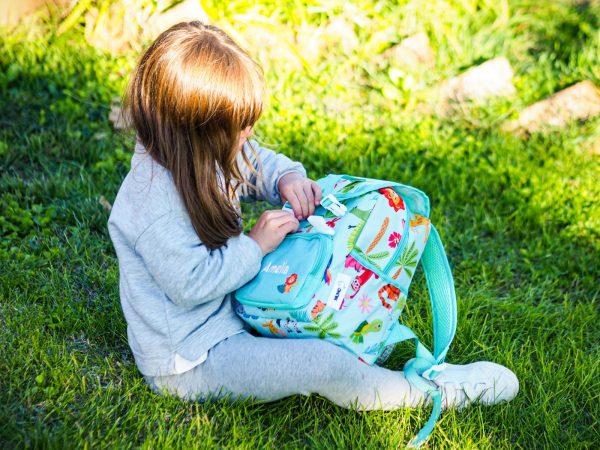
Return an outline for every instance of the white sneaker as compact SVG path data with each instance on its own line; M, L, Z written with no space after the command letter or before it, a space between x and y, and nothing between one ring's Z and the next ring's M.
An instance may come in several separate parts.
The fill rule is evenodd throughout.
M446 368L432 381L441 388L442 396L442 409L453 407L462 408L472 403L490 405L513 399L519 391L519 383L515 374L507 368L501 365L485 361L481 361L464 365L446 364Z

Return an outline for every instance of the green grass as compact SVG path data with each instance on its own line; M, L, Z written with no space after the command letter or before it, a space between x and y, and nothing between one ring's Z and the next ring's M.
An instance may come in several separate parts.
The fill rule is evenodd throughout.
M237 32L265 67L270 91L269 106L258 128L263 140L304 163L313 179L334 172L397 180L424 190L432 198L432 217L442 235L454 273L460 312L457 335L447 360L459 363L485 359L508 365L520 378L521 392L512 403L444 413L429 442L430 448L599 448L600 336L599 291L600 211L599 156L588 151L589 143L599 135L599 119L524 140L499 132L499 124L529 104L584 78L600 84L599 3L511 1L356 2L266 1L231 1L225 9L216 2L204 2L219 25ZM426 420L429 410L360 413L339 408L318 397L295 397L271 404L189 404L152 394L137 371L129 350L119 302L117 261L106 229L107 213L97 201L103 195L112 202L129 163L133 135L113 132L107 117L111 98L120 95L136 55L109 56L86 45L79 26L56 38L53 23L1 33L0 52L0 447L173 448L395 448L406 443ZM518 93L513 98L492 100L444 121L420 106L431 101L433 85L490 57L505 55L513 65ZM435 69L394 74L373 55L413 32L426 30L436 53ZM423 275L418 271L404 318L429 342L432 336ZM343 45L331 34L310 61L303 57L303 29L323 30L335 20L347 23L357 42ZM412 350L408 345L395 351L387 366L399 370ZM288 51L255 43L266 33L275 33ZM248 207L250 224L259 208Z

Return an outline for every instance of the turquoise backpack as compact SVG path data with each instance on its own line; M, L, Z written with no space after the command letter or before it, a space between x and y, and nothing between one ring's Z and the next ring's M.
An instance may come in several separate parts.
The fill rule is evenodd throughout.
M404 365L404 374L411 383L433 397L433 409L430 419L410 444L418 447L429 436L441 411L441 393L424 380L433 380L443 368L443 363L456 329L457 315L456 300L452 276L439 235L429 220L429 198L417 189L394 182L340 175L330 175L317 181L323 192L323 200L310 219L301 221L298 231L287 236L275 251L265 256L259 274L236 292L236 312L259 334L271 337L326 339L352 352L363 362L371 365L379 361L395 343L414 338L416 345L416 356ZM421 259L430 294L433 320L434 344L433 352L429 351L409 328L398 321L406 302L409 286L419 261Z

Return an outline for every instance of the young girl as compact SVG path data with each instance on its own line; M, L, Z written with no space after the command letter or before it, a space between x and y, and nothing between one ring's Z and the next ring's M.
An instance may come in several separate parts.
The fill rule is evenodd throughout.
M429 402L426 394L410 385L402 372L364 364L346 350L319 339L287 340L252 336L232 309L231 293L257 275L263 256L276 248L287 234L298 229L298 219L312 214L322 195L317 184L308 178L302 165L248 140L263 108L263 77L260 67L220 29L197 22L181 23L162 33L145 53L132 76L126 100L138 138L129 172L118 192L108 224L120 267L120 296L127 325L129 343L139 369L152 389L188 399L252 397L262 401L272 401L296 394L318 394L343 407L358 406L367 410L415 406ZM511 371L494 363L479 362L463 366L449 364L434 382L441 386L445 406L463 406L474 400L489 404L515 397L519 382ZM296 217L280 210L265 211L248 234L243 234L238 200L262 199L276 205L289 200Z

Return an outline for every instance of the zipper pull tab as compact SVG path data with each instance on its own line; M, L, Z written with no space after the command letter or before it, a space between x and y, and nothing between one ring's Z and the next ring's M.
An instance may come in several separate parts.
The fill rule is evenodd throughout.
M322 199L320 203L323 207L331 212L338 217L341 217L345 215L348 209L341 203L339 201L333 194L329 194Z
M330 227L326 223L323 217L319 216L312 215L307 218L308 222L313 226L314 230L320 233L330 235L334 235L335 231Z

